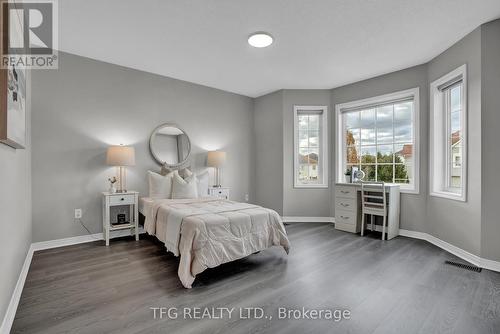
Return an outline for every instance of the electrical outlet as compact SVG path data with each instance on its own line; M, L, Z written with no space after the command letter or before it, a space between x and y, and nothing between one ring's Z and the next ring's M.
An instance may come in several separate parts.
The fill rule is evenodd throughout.
M75 209L74 216L75 219L81 219L82 217L82 209Z
M245 201L248 202L249 200L249 194L245 194Z

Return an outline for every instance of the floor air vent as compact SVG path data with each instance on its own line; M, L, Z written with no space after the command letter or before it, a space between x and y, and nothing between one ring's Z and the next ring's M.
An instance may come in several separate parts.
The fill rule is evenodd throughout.
M482 268L471 265L461 263L447 260L445 263L451 265L464 269L476 272L481 272L482 270Z

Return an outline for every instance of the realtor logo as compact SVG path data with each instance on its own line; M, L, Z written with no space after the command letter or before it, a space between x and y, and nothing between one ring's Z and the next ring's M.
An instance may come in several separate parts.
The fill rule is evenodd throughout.
M47 0L27 2L22 2L10 0L1 0L1 15L2 21L1 28L1 68L10 68L53 69L58 67L57 46L57 4L56 0Z

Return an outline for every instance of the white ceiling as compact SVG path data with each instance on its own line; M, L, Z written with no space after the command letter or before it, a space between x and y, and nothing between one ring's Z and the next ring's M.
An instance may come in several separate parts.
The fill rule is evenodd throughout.
M75 54L254 97L284 88L297 89L331 88L426 62L443 51L478 26L500 16L500 0L245 0L67 0L63 0L59 2L60 20L60 49ZM248 34L256 31L267 31L275 37L274 45L263 49L252 48L247 43Z

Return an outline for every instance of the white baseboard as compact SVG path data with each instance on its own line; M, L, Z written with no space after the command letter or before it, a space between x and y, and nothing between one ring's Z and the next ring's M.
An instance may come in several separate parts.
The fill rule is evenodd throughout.
M37 242L32 244L34 251L42 250L78 244L102 240L104 240L103 233L97 233L95 234L79 236L40 242ZM130 230L119 230L117 231L111 231L111 238L121 237L125 236L130 235ZM139 234L145 233L145 232L141 225L139 228Z
M24 286L31 262L34 250L31 244L29 248L15 287L13 292L7 309L0 328L0 334L9 334L12 326L20 299Z
M103 233L95 233L97 234L79 236L53 240L33 243L31 244L26 256L23 266L20 273L5 315L0 328L0 334L6 334L10 333L17 309L21 296L29 269L34 252L36 251L60 247L101 240L103 240ZM120 237L130 235L130 230L119 230L111 232L111 238ZM145 233L142 227L139 227L139 234Z
M34 251L36 251L54 248L84 243L100 240L103 240L103 233L95 233L97 234L79 236L53 240L38 242L32 244Z
M475 265L475 266L482 267L482 258L462 249L440 239L431 235L428 235L427 241L451 253L456 256L465 260Z
M421 232L400 229L400 235L413 238L425 240L446 251L476 266L493 271L500 272L500 262L483 258L462 249L438 238L429 234Z
M289 216L283 216L282 218L283 222L287 223L304 222L314 222L321 223L319 222L330 223L334 223L335 221L334 217L309 217Z
M406 230L402 229L399 229L399 235L412 238L418 239L427 240L427 238L428 234L426 233L415 231Z
M483 258L481 258L481 266L482 268L498 272L500 272L500 262Z

